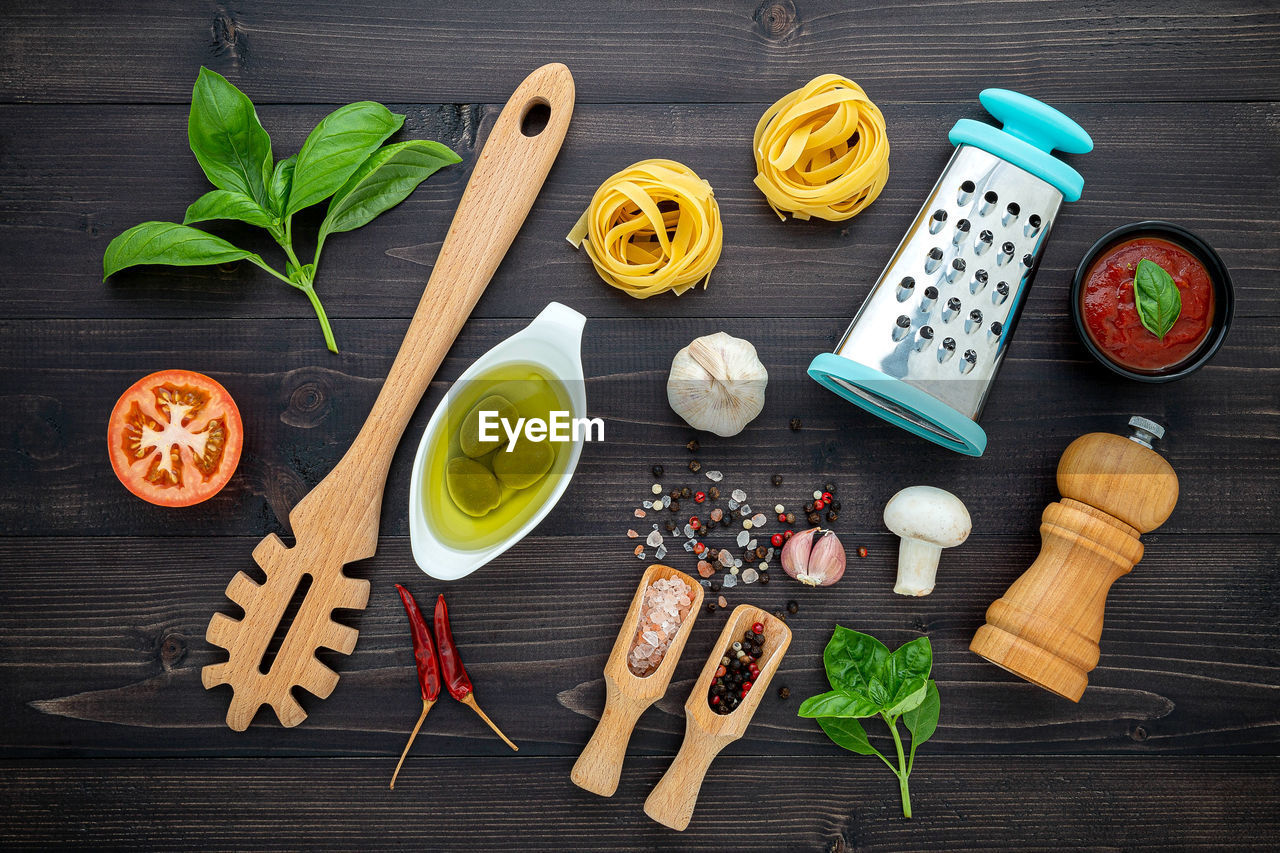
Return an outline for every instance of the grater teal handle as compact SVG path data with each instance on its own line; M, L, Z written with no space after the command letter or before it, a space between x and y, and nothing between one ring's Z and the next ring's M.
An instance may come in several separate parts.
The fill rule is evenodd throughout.
M992 88L981 91L979 99L989 113L1003 124L1003 129L969 119L959 119L948 136L954 145L968 144L982 149L1022 168L1057 188L1067 202L1079 200L1083 189L1083 177L1074 169L1051 154L1055 150L1076 154L1087 153L1093 149L1092 139L1080 125L1060 111L1038 100L1010 90Z

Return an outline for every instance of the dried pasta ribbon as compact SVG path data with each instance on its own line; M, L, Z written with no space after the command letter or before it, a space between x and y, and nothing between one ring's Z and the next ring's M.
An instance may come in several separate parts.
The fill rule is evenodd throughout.
M757 172L755 181L774 210L784 221L788 212L799 219L819 218L838 222L854 216L877 199L889 176L889 146L883 114L856 83L833 73L814 78L807 85L781 98L764 113L755 129L753 142Z
M705 289L711 271L721 256L723 235L718 206L711 185L682 163L663 159L649 159L634 164L608 178L595 193L588 207L566 238L571 244L585 249L603 281L640 300L671 290L680 295L701 281Z

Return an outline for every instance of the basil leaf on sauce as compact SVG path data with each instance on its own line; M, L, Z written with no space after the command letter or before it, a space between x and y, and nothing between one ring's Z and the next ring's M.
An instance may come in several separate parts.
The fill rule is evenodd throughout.
M1180 293L1171 275L1155 262L1144 258L1137 265L1134 282L1135 306L1143 326L1162 340L1178 319L1181 309Z

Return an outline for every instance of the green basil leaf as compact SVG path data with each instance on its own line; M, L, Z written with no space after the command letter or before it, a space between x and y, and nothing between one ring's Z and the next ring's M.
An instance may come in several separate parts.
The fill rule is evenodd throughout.
M329 234L348 231L363 226L380 214L400 203L422 182L442 167L462 161L458 155L445 146L431 140L414 140L381 147L367 158L333 196L326 216L320 227L320 241Z
M915 708L924 701L926 696L928 679L913 676L905 679L892 698L882 703L884 713L890 716L897 716Z
M879 678L872 677L868 683L867 694L868 698L872 701L879 707L884 707L891 700L891 695L885 685L881 682Z
M879 754L877 750L871 745L865 730L856 719L844 718L823 717L818 718L817 722L832 741L845 749L864 755Z
M905 712L902 718L912 736L912 749L928 740L936 730L940 714L940 698L936 683L931 679L927 685L927 692L922 702L914 708Z
M290 193L296 161L296 154L276 163L268 188L268 199L272 211L279 217L283 216Z
M1134 290L1136 308L1143 326L1162 340L1177 321L1181 310L1180 293L1171 275L1156 263L1144 258L1139 261L1135 271Z
M837 690L866 690L871 678L880 675L889 657L889 651L885 645L873 637L837 625L831 639L824 650L824 664L830 685Z
M189 145L210 182L220 189L241 193L264 207L268 206L266 187L272 168L271 139L260 123L251 100L221 75L202 67L194 87L188 125Z
M896 695L904 681L913 678L927 680L930 674L932 665L932 655L930 642L927 637L922 636L902 645L890 655L886 664L886 681L892 694Z
M401 127L405 116L391 113L385 106L374 102L364 101L341 107L323 119L310 134L297 155L289 198L285 207L285 214L290 215L319 202L335 193L359 167L387 138Z
M214 190L207 193L189 206L184 217L183 224L223 219L240 221L265 228L271 227L275 222L275 218L271 211L265 209L252 199L240 193L223 190Z
M224 240L200 230L174 223L152 221L142 223L127 230L111 241L104 254L103 263L103 279L126 267L144 264L160 264L178 266L192 266L224 263L246 259L260 265L264 263L258 255L239 248Z
M834 690L804 700L797 712L800 717L841 717L860 718L872 716L879 712L881 706L861 691Z

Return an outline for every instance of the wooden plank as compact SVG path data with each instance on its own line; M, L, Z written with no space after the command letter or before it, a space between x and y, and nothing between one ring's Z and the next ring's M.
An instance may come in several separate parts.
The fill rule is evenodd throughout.
M647 819L640 806L669 761L669 756L629 759L618 794L607 800L570 785L568 758L429 758L417 752L407 761L395 791L385 789L393 760L363 760L6 762L0 783L8 804L0 820L0 838L12 847L86 846L227 849L517 849L790 850L1126 849L1269 850L1280 830L1280 765L1275 758L1134 760L1026 757L962 759L923 756L911 778L914 819L902 819L894 779L874 758L849 754L744 760L735 743L712 765L689 830L677 834Z
M916 438L819 388L803 372L813 355L832 347L837 329L829 322L778 323L706 317L656 322L590 320L584 349L590 414L606 419L605 442L587 445L574 483L541 530L554 536L582 533L584 521L625 519L649 489L653 463L665 464L675 478L689 458L684 446L693 433L668 407L664 387L672 354L693 338L719 329L754 341L772 376L765 410L749 429L731 440L702 435L701 462L752 489L764 488L775 472L797 486L830 477L855 489L844 509L848 522L877 531L882 504L902 485L927 481L953 490L969 502L982 532L1019 534L1035 530L1044 504L1057 496L1052 479L1061 450L1078 435L1095 430L1123 431L1130 414L1153 416L1170 429L1162 448L1183 481L1181 503L1161 532L1275 532L1269 508L1280 486L1280 463L1275 456L1278 341L1273 324L1241 324L1219 358L1192 378L1168 385L1141 385L1114 377L1090 360L1063 321L1034 315L1023 320L982 419L990 447L982 458L963 457ZM0 321L0 425L6 464L0 467L0 529L9 534L171 535L176 514L128 497L110 470L102 442L106 419L118 394L147 372L178 366L211 373L237 398L248 432L241 468L222 494L181 517L182 533L222 535L276 532L289 507L333 467L363 423L408 321L346 320L337 326L344 354L328 356L313 321L208 320L198 324L116 321ZM408 474L421 431L448 384L482 352L526 324L522 321L472 321L465 327L407 431L392 466L382 526L384 534L406 534ZM798 415L807 426L797 435L786 427Z
M602 669L644 564L632 558L627 538L580 519L581 534L531 537L464 583L445 585L419 574L403 537L386 538L377 556L348 570L373 582L369 607L345 619L362 633L353 656L323 656L342 676L334 695L322 702L300 694L310 718L286 732L265 709L246 733L225 728L226 690L203 691L198 670L225 655L202 640L213 611L235 611L222 592L235 570L251 570L252 537L194 537L175 529L168 538L0 538L0 680L0 756L378 755L394 760L420 707L407 629L393 582L405 583L423 601L447 591L454 628L482 704L521 748L520 755L576 756L587 741L603 706ZM774 683L791 689L790 699L767 696L737 753L821 756L829 747L812 722L794 716L801 698L826 690L820 654L835 622L871 633L894 647L924 632L931 638L944 711L928 755L1086 753L1275 754L1279 738L1280 665L1275 656L1280 624L1268 591L1280 553L1277 536L1151 536L1146 559L1110 593L1101 662L1080 704L1057 698L977 658L966 648L987 607L1035 557L1036 536L979 535L943 556L936 593L919 600L892 595L897 538L845 527L845 545L869 550L835 587L810 591L774 570L772 583L726 590L731 605L749 603L776 611L796 599L793 645ZM666 695L642 717L630 746L634 754L665 754L682 731L683 702L727 615L701 614ZM468 710L445 698L420 734L419 754L501 756L507 748ZM677 547L667 563L691 571L693 559Z
M1210 6L1185 0L1142 11L1117 0L1086 5L1060 0L1039 3L984 0L959 9L944 0L903 5L833 0L779 0L715 5L596 3L588 10L572 3L491 4L480 0L460 0L443 9L426 10L408 0L391 0L358 15L341 3L216 4L186 8L153 7L116 0L88 5L56 0L9 11L0 39L0 97L9 101L184 101L200 63L227 74L261 102L323 102L361 100L497 101L505 98L526 72L548 60L564 61L575 72L582 102L762 102L828 70L848 72L878 98L926 99L968 97L979 87L1002 85L1061 100L1092 98L1124 102L1139 94L1154 100L1275 99L1280 87L1280 17L1272 7L1240 0Z
M551 299L563 299L592 317L678 317L696 313L720 316L824 318L837 334L874 282L951 154L945 131L960 117L980 118L981 109L970 95L960 104L885 102L892 147L890 185L873 207L849 223L779 222L753 184L750 134L763 106L579 106L557 165L508 257L475 310L480 317L530 317ZM6 246L6 316L14 318L85 317L182 319L212 317L312 317L304 296L246 263L234 269L157 267L124 271L101 285L101 256L111 238L143 219L181 219L186 206L209 187L186 144L186 107L9 107L0 108L0 135L7 155L0 206L0 245ZM1191 119L1185 105L1074 105L1070 111L1095 135L1096 152L1073 160L1087 178L1084 199L1064 207L1045 255L1028 311L1065 318L1071 277L1093 241L1119 224L1147 218L1170 218L1198 232L1221 252L1236 279L1238 323L1279 314L1271 292L1280 270L1280 204L1280 143L1269 129L1280 121L1280 104L1231 104L1197 106ZM587 258L563 240L603 178L637 159L667 156L689 163L715 186L725 223L725 249L708 291L636 301L602 284ZM458 150L466 162L435 175L407 201L357 234L339 234L327 243L317 286L331 317L408 317L415 307L474 160L476 139L488 133L496 108L399 105L409 116L402 138L435 138ZM277 155L295 151L329 106L263 107L262 120L275 132ZM208 229L253 249L281 267L281 253L258 229L215 222ZM296 232L311 240L321 209L302 216Z

